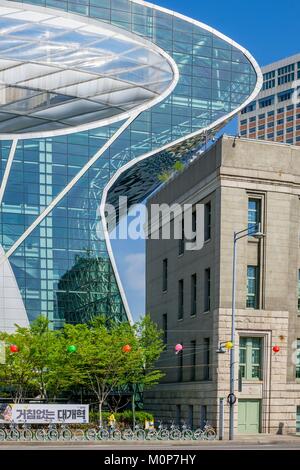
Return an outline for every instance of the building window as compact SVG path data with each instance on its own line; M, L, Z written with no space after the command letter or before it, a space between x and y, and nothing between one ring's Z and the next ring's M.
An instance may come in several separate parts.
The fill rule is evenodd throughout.
M290 91L284 92L281 93L277 95L278 97L278 102L281 102L286 101L290 99L291 99L293 91L291 89Z
M257 226L261 221L261 200L256 198L249 198L248 201L248 229L250 230L250 234L251 234L251 230L252 228L254 232L255 230L256 232Z
M209 240L211 237L211 203L210 201L205 204L204 222L205 226L205 230L204 237L205 241Z
M239 360L240 376L247 380L261 380L262 376L262 338L252 337L240 337Z
M296 379L300 379L300 340L298 337L297 342L296 360Z
M296 415L296 432L299 433L300 433L300 406L297 406Z
M196 379L196 342L197 341L193 340L191 342L191 370L190 379L191 381L195 381Z
M270 106L273 104L274 104L274 96L272 96L259 100L259 108L262 108Z
M203 358L203 380L207 380L206 381L210 380L210 338L204 338L204 342L203 353L204 351Z
M258 309L258 300L259 278L259 267L257 266L247 266L247 294L246 307L249 308Z
M168 326L167 313L165 313L162 318L163 330L163 341L164 345L167 345L168 337Z
M184 253L185 245L184 225L184 217L182 217L181 224L181 237L178 241L178 254L181 255Z
M196 273L195 273L191 275L191 314L192 316L196 315L197 309L197 277Z
M200 412L200 429L203 429L207 421L207 405L201 405Z
M183 348L178 354L178 381L181 382L183 381ZM183 344L182 341L180 344L184 345Z
M184 283L183 279L182 279L178 281L178 319L182 319L184 314Z
M163 260L163 284L162 286L163 292L167 291L168 285L168 259L166 258L164 259Z
M211 305L211 275L210 268L206 268L208 269L205 269L204 278L204 310L205 312L210 311Z

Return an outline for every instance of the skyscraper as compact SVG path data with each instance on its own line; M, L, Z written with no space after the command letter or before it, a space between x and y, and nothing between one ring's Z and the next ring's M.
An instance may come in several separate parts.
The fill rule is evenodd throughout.
M300 145L300 104L299 100L300 72L300 54L298 54L275 62L262 68L263 76L263 86L258 96L241 111L239 115L239 132L241 136L245 137L262 139L279 142L283 142L296 145Z
M111 249L104 216L105 201L115 202L119 195L128 196L130 203L138 202L159 185L158 175L180 158L185 162L196 149L256 96L262 83L260 69L250 54L235 42L206 25L160 7L138 0L40 0L29 0L22 2L0 0L0 58L1 102L0 117L1 185L0 330L12 330L15 323L25 325L41 313L49 318L54 328L66 321L80 321L83 304L74 298L87 299L91 315L102 314L121 320L132 320ZM90 294L89 276L96 276L96 293Z

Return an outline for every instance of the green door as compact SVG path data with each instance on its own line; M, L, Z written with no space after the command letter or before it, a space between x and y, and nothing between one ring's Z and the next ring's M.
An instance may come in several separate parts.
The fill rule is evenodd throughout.
M260 400L244 400L240 399L238 402L238 433L244 433L255 434L260 432L260 414L261 404Z

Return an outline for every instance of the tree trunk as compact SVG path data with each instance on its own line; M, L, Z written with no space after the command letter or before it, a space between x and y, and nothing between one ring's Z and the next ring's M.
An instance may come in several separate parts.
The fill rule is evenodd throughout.
M99 427L101 428L103 424L102 417L102 402L99 402Z

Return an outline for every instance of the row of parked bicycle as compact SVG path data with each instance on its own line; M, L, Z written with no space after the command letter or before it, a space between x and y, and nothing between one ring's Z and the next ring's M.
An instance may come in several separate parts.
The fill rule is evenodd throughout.
M207 424L201 429L192 430L185 426L179 427L172 424L169 429L161 424L157 428L145 430L136 425L135 429L127 428L123 429L99 427L85 429L73 428L63 424L59 426L51 424L48 427L35 429L27 425L20 426L12 425L6 428L4 427L0 428L0 441L56 441L60 440L67 441L72 441L76 440L83 441L107 441L111 440L116 441L124 440L129 441L158 440L212 440L216 439L216 433L213 427Z

